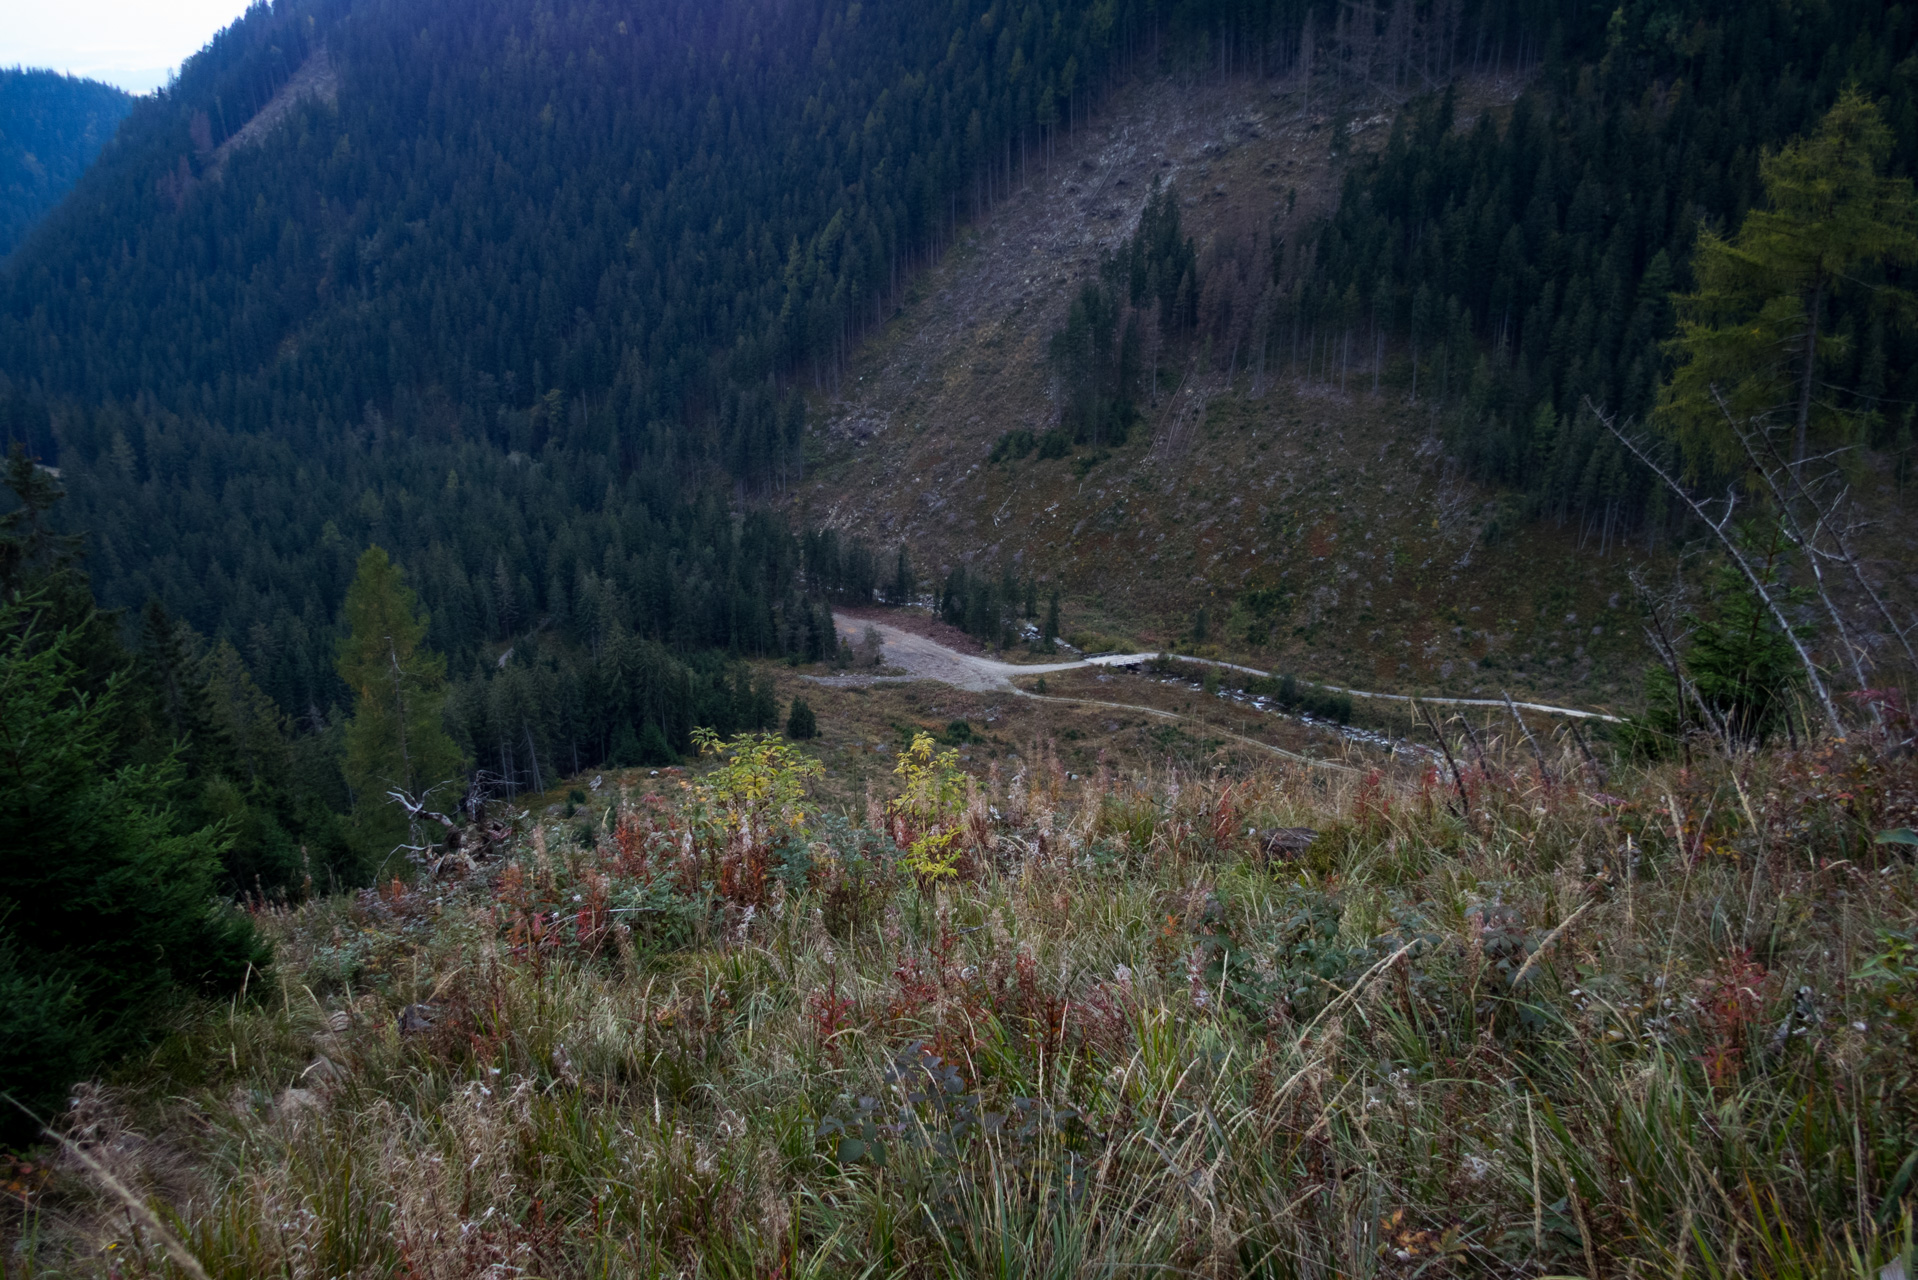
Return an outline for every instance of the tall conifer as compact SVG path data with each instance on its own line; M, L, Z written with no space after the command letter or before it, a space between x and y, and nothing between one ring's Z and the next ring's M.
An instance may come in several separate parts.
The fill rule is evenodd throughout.
M1753 210L1730 239L1702 230L1694 261L1697 291L1679 297L1680 331L1669 347L1681 361L1661 400L1660 414L1689 448L1723 466L1742 467L1742 450L1724 418L1777 430L1795 469L1814 442L1836 442L1848 437L1852 418L1823 393L1821 369L1846 352L1849 339L1826 331L1833 294L1862 286L1877 294L1876 305L1911 302L1905 293L1867 280L1877 268L1918 260L1918 211L1910 181L1882 175L1893 141L1876 105L1852 89L1826 114L1815 136L1794 140L1760 164L1770 208Z
M346 729L346 776L354 792L354 827L369 852L400 841L407 832L404 815L387 795L394 788L415 796L456 779L462 759L441 723L445 694L445 659L422 645L429 621L384 549L374 546L363 553L345 600L344 615L350 633L340 642L337 669L355 695L353 715Z

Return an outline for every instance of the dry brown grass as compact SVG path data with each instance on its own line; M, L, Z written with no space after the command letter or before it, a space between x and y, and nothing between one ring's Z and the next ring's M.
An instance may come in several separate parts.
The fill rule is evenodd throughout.
M154 1207L211 1276L988 1275L1865 1275L1905 1247L1918 1116L1918 879L1908 856L1869 837L1918 817L1918 765L1863 738L1802 751L1620 770L1602 789L1576 751L1537 762L1496 745L1463 778L1469 810L1436 771L1107 767L1075 780L1044 744L979 780L961 823L964 879L930 887L905 874L878 808L812 815L804 844L752 853L753 823L693 819L674 775L529 832L507 868L465 883L389 886L261 917L281 956L262 1000L190 1012L151 1060L89 1095L73 1133ZM78 1164L54 1154L54 1174L9 1202L5 1276L179 1274L159 1239ZM1298 825L1322 833L1295 861L1267 859L1256 831ZM748 855L778 869L763 883L722 871Z

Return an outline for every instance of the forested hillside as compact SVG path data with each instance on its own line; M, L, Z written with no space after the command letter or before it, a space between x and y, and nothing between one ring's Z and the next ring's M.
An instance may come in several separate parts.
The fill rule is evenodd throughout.
M132 97L111 85L50 71L0 67L0 259L4 259L36 223L66 194L113 133L132 106Z
M820 413L824 450L793 502L798 510L994 582L1009 569L1056 581L1080 604L1072 631L1127 634L1152 644L1205 641L1242 660L1355 684L1482 694L1516 681L1561 698L1632 702L1644 657L1629 564L1688 544L1703 530L1584 408L1587 401L1649 435L1701 492L1725 493L1728 463L1655 413L1701 230L1724 236L1764 202L1763 157L1814 132L1849 84L1874 105L1892 145L1872 163L1894 180L1913 169L1912 29L1906 10L1867 3L1809 8L1698 3L1555 10L1561 24L1536 43L1445 39L1442 5L1381 12L1368 30L1351 5L1278 75L1140 81L1054 169L928 278L923 298L862 355L856 379ZM1888 573L1913 553L1909 521L1895 518L1913 459L1909 262L1900 250L1806 298L1792 351L1813 340L1812 401L1822 447L1866 446L1846 462L1886 541L1873 552ZM1172 326L1160 292L1135 293L1137 252L1165 216L1153 182L1169 183L1194 256L1158 289L1190 290Z
M1581 408L1588 399L1614 413L1646 418L1668 366L1659 344L1673 334L1672 293L1687 288L1692 248L1701 226L1724 232L1760 200L1760 158L1814 125L1848 85L1879 102L1894 141L1887 171L1909 177L1918 166L1918 13L1869 0L1813 5L1637 2L1619 7L1601 30L1570 27L1503 127L1488 114L1460 128L1450 94L1433 97L1400 121L1382 155L1349 177L1340 206L1275 314L1279 344L1342 343L1368 356L1382 334L1407 353L1420 390L1453 405L1449 443L1481 480L1523 491L1531 514L1574 520L1610 532L1666 529L1672 517L1656 484ZM1855 416L1865 443L1909 453L1918 378L1918 329L1903 321L1896 269L1841 283L1824 298L1818 321L1830 336L1819 395Z
M0 274L0 430L58 471L70 495L53 519L89 534L94 590L129 616L152 599L210 643L229 643L276 706L317 732L350 698L333 662L350 566L369 544L385 547L416 587L453 683L448 715L466 757L525 783L554 768L683 751L704 707L743 705L734 659L824 652L823 596L892 576L899 537L812 541L753 511L799 479L810 449L809 408L840 395L852 345L905 300L911 279L1082 129L1115 74L1286 83L1341 153L1371 121L1347 117L1355 101L1412 106L1377 160L1353 158L1343 198L1322 222L1286 226L1299 192L1274 181L1258 234L1196 247L1168 191L1124 248L1061 291L1061 325L1045 350L1052 418L1006 433L998 465L1094 465L1145 419L1185 431L1161 403L1187 379L1350 374L1447 408L1454 448L1482 478L1532 494L1531 511L1631 529L1660 512L1576 408L1586 395L1629 414L1648 405L1699 217L1732 218L1754 199L1757 154L1805 126L1852 79L1884 98L1908 169L1911 104L1904 11L1848 1L1814 11L1660 2L1550 14L1506 0L1365 5L1308 0L866 6L830 0L627 6L572 0L533 12L503 1L284 0L250 11L137 110L67 202ZM1869 287L1836 300L1833 380L1879 442L1900 440L1911 337ZM1532 84L1516 108L1456 129L1447 83L1477 74ZM1249 585L1263 612L1235 623L1243 637L1272 635L1298 592L1275 572ZM1018 580L1064 575L1035 560Z
M61 476L71 496L57 518L92 535L94 583L103 603L132 611L153 598L201 634L231 642L280 708L317 726L346 695L332 664L347 566L365 545L383 545L413 578L458 689L451 703L464 745L511 779L542 758L592 763L614 754L623 727L684 750L696 703L691 692L641 706L613 690L699 683L680 666L702 654L817 656L825 640L816 601L852 562L801 573L780 529L727 515L798 478L809 394L835 386L852 341L887 310L909 276L1080 123L1115 69L1187 64L1210 74L1257 74L1295 59L1308 18L1332 30L1337 6L1314 1L920 6L564 3L533 13L504 2L283 0L251 11L184 67L176 85L139 107L93 173L0 280L0 424ZM1515 4L1446 8L1448 39L1490 48L1539 40Z
M342 696L329 659L346 562L376 538L415 574L456 677L524 632L583 642L615 627L681 651L782 652L797 641L789 570L737 567L725 514L690 497L708 487L749 500L797 475L806 390L831 382L852 339L912 270L1088 106L1112 66L1187 29L1227 35L1258 54L1297 22L1292 7L1114 4L916 6L566 3L532 13L518 5L286 0L253 10L184 67L176 86L141 106L83 186L0 281L0 422L64 477L73 499L64 518L95 535L94 577L104 603L131 608L154 596L199 630L235 642L283 708L304 713ZM243 132L265 110L281 121L271 132Z

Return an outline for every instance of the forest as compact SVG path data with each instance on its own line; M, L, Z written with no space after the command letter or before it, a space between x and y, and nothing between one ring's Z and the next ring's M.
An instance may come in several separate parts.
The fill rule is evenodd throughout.
M1327 377L1372 379L1389 362L1397 385L1442 407L1452 450L1479 479L1520 493L1527 517L1577 522L1601 545L1619 536L1670 537L1684 515L1585 407L1646 422L1653 416L1676 322L1671 295L1688 292L1699 229L1724 233L1761 201L1760 158L1810 129L1849 86L1880 104L1891 140L1885 172L1909 178L1918 161L1918 16L1906 6L1842 2L1816 6L1640 3L1621 6L1601 25L1559 30L1508 120L1460 120L1452 92L1434 93L1397 121L1385 151L1350 174L1337 211L1290 262L1277 262L1265 356ZM1852 420L1851 436L1909 467L1918 373L1918 334L1899 311L1911 263L1888 262L1826 294L1813 320L1823 335L1820 399ZM1681 469L1711 472L1715 462L1674 442Z
M804 465L805 394L833 385L851 342L889 308L910 275L1094 107L1112 76L1145 60L1244 74L1288 65L1308 14L1330 31L1338 5L1304 2L962 4L949 11L820 3L651 6L642 14L580 0L529 16L518 7L287 0L255 8L185 66L175 86L138 108L72 198L0 277L0 432L63 474L66 526L93 535L92 575L104 605L137 611L151 596L203 634L229 639L288 713L322 709L343 695L326 660L350 558L377 540L417 577L440 646L462 678L487 644L578 613L593 577L618 584L623 626L672 647L765 651L766 626L684 615L606 535L612 523L656 558L660 529L692 527L702 492L749 505L791 483ZM1523 4L1440 5L1461 48L1536 45ZM323 89L291 102L268 146L239 135L248 120L324 53ZM668 575L697 611L731 592L689 565ZM1108 436L1089 400L1072 432ZM786 587L750 587L769 616Z
M571 653L610 626L677 653L767 654L811 647L792 558L760 523L725 531L727 506L775 491L803 466L804 390L832 381L854 336L1049 135L1081 118L1111 71L1161 33L1223 25L1257 47L1292 16L1282 7L961 6L951 12L836 5L557 6L536 20L517 7L283 1L254 9L184 67L176 85L138 109L75 194L0 277L0 431L64 477L63 525L92 535L90 570L102 604L135 612L153 598L201 634L230 642L283 711L312 720L345 697L329 658L349 565L376 541L414 575L456 679L562 642ZM323 56L335 87L294 102L268 146L234 137L298 70Z
M1324 111L1338 149L1361 102L1397 108L1383 149L1349 155L1336 209L1289 238L1278 229L1298 192L1274 195L1272 225L1230 229L1200 254L1182 234L1173 192L1151 197L1131 238L1079 287L1049 347L1061 412L1051 432L1015 428L994 444L991 463L1122 442L1141 402L1159 400L1193 374L1248 378L1255 397L1275 374L1346 390L1390 391L1426 405L1469 474L1513 499L1497 534L1539 519L1575 526L1602 550L1628 538L1659 546L1684 537L1688 515L1601 425L1600 414L1652 425L1666 377L1701 234L1723 236L1763 201L1762 159L1812 128L1847 90L1875 103L1888 130L1883 173L1909 178L1918 164L1918 19L1907 7L1860 1L1817 6L1643 3L1560 12L1547 32L1518 31L1510 47L1445 5L1339 6L1329 19L1315 11L1288 51L1284 77L1306 113ZM1819 411L1842 439L1878 451L1902 482L1913 464L1918 336L1908 317L1909 258L1893 254L1821 291L1809 319L1819 349ZM1658 433L1674 467L1697 481L1724 482L1723 459L1665 424ZM1488 109L1461 115L1460 83L1494 94Z
M70 190L133 107L132 97L111 85L54 72L0 67L0 260L4 260L35 225Z

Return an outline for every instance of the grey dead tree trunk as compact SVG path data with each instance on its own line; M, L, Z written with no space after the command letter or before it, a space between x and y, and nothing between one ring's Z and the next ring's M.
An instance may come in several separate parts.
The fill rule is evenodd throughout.
M1728 490L1724 500L1724 511L1716 520L1700 501L1654 458L1646 446L1588 399L1585 404L1605 429L1663 483L1712 532L1794 650L1813 693L1834 736L1844 737L1844 726L1822 674L1777 600L1733 534L1733 518L1739 505L1736 489Z
M1918 671L1918 658L1910 639L1909 628L1900 625L1880 591L1870 582L1846 534L1856 528L1846 518L1850 490L1842 485L1836 494L1822 499L1816 491L1819 482L1806 482L1805 464L1837 458L1837 452L1815 459L1797 458L1788 466L1763 434L1750 431L1737 420L1714 389L1714 398L1754 469L1762 479L1778 510L1786 537L1805 552L1821 596L1837 625L1843 629L1834 601L1824 582L1821 560L1842 564L1903 650L1908 663ZM1861 688L1866 682L1861 668L1856 672ZM1820 544L1824 538L1830 539L1830 550Z

